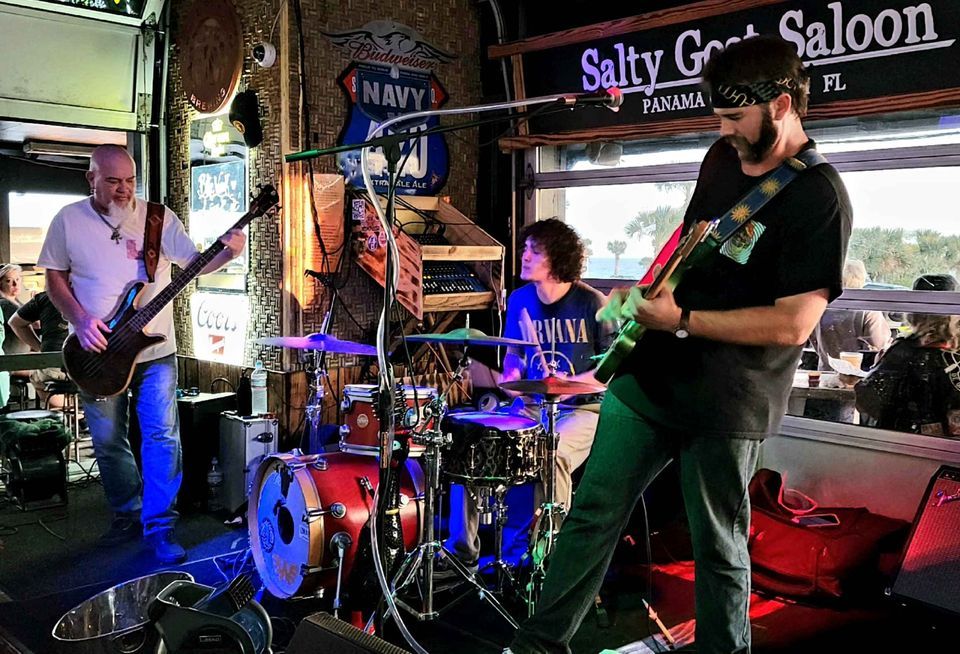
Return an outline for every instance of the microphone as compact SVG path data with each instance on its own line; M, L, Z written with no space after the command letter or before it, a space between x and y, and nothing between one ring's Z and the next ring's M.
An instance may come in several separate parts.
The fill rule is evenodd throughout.
M571 107L590 105L597 105L606 107L612 111L617 112L623 103L623 92L617 87L610 87L590 93L570 94L562 96L558 99L562 104Z

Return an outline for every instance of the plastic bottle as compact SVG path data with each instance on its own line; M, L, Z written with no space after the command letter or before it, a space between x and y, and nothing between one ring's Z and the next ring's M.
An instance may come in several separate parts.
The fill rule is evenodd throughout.
M267 402L267 372L261 361L257 360L255 364L254 370L250 377L251 395L251 415L256 416L268 413Z
M212 464L207 476L207 510L210 512L217 512L223 510L222 490L224 478L216 457L212 458Z

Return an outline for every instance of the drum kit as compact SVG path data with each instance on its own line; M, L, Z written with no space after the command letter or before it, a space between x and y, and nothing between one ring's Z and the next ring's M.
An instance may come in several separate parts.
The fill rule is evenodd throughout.
M398 516L403 545L398 562L390 569L392 600L420 620L434 620L434 565L439 559L460 576L469 592L475 591L514 627L517 623L496 597L510 590L526 604L529 615L534 610L565 507L553 501L556 453L559 436L556 430L560 397L601 392L603 386L551 375L544 378L506 382L500 387L508 391L543 397L547 425L523 416L491 412L448 412L447 393L428 386L397 386L395 406L397 433L393 452L401 451L399 483L391 484L393 520ZM341 591L370 559L370 540L363 532L372 512L378 475L382 418L378 387L370 384L347 384L343 392L339 452L303 455L298 452L272 455L262 460L252 482L247 513L253 559L267 591L279 598L317 597L334 588L333 610L339 609ZM436 538L434 526L442 480L463 484L477 499L482 524L494 524L496 585L492 593L476 574L464 567ZM506 520L505 493L510 488L543 477L546 494L531 546L531 570L525 571L523 584L515 567L503 560L503 530ZM472 346L538 347L536 343L487 335L477 329L463 328L444 333L408 335L406 341L456 345L464 352L453 375L452 387L461 380L470 362L465 352ZM373 354L374 347L319 335L258 339L261 344L330 353ZM312 399L308 404L308 419L319 420L323 372L315 369ZM404 601L409 586L417 586L418 608Z

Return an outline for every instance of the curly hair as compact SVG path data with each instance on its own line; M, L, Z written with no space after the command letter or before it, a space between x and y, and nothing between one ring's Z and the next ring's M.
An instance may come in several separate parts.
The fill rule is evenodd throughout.
M529 239L543 250L548 260L552 277L561 282L571 282L579 280L584 266L585 251L584 244L575 230L559 219L551 218L538 221L525 227L521 234L521 243Z

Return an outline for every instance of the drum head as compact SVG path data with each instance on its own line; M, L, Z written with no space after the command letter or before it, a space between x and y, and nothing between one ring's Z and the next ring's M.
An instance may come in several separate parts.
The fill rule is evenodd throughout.
M307 508L320 508L320 499L306 467L295 458L281 455L267 458L261 464L253 487L256 503L251 502L248 512L251 547L257 568L268 591L276 597L285 598L297 595L304 580L303 567L321 559L323 543L323 520L307 520ZM313 457L302 457L312 462Z
M525 416L506 414L479 412L463 412L445 415L444 421L449 421L453 424L477 425L503 432L525 432L529 430L538 430L540 426L538 422Z

